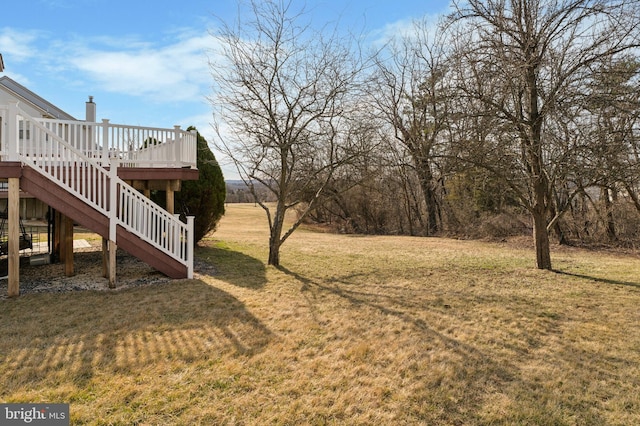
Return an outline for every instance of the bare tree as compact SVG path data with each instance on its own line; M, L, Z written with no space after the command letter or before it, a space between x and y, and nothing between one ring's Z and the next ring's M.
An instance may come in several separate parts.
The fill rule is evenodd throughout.
M585 107L589 113L588 122L589 135L592 142L589 146L594 165L594 172L603 191L603 201L608 202L610 198L622 188L627 193L640 213L640 204L638 197L638 183L640 167L640 58L632 55L613 61L609 58L603 63L595 65L594 76L587 84ZM615 230L608 210L609 223L607 227L611 238L615 238Z
M555 167L567 157L568 145L561 146L554 144L552 119L575 101L583 80L592 73L591 66L605 58L620 55L637 46L640 15L634 0L469 0L464 3L455 3L456 11L452 16L453 22L463 22L464 30L469 36L459 50L462 58L458 83L466 97L480 102L483 114L491 114L499 119L494 140L500 140L498 147L515 160L507 162L510 167L517 166L517 170L507 170L499 165L487 165L501 175L506 173L510 176L507 183L516 191L522 204L532 214L537 265L541 269L552 269L548 228L562 211L553 211L553 189L559 176Z
M431 235L442 229L441 202L438 189L441 184L441 177L438 170L437 157L441 154L442 134L447 130L448 122L447 100L450 93L447 86L447 40L436 30L436 26L424 21L415 21L411 31L390 42L387 48L380 52L376 61L377 67L372 94L378 110L392 128L397 141L410 155L415 173L418 177L426 209L426 234Z
M265 210L270 228L269 254L268 263L277 267L280 263L280 247L296 229L330 182L336 169L355 154L347 145L348 112L354 100L352 94L360 67L351 43L338 37L336 32L315 31L310 23L304 22L304 10L292 12L291 2L275 0L261 1L255 0L250 3L250 19L238 18L234 25L225 24L214 34L221 48L216 61L210 64L214 85L214 93L211 97L217 134L216 146L234 162L241 177L253 192L256 202ZM276 198L275 206L262 200L255 189L258 185L267 188ZM299 213L289 228L285 229L285 218L287 211L304 203L305 207L296 209Z

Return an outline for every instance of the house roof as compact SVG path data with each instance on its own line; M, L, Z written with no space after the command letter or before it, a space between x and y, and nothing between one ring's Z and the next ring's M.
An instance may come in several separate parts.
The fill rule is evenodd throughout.
M42 111L44 116L52 118L67 120L76 121L74 117L62 110L46 100L10 78L6 76L0 77L0 85L18 97L29 103L34 107Z

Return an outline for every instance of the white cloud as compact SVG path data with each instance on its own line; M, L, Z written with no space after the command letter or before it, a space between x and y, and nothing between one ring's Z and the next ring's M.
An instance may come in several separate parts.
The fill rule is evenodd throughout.
M64 78L71 85L80 85L117 94L144 98L147 102L160 103L172 103L202 99L208 94L211 85L207 54L215 40L208 32L195 33L191 30L175 30L162 40L153 42L134 36L113 37L109 36L84 37L70 36L63 38L50 37L39 31L19 31L4 27L0 32L0 52L4 56L7 72L11 71L11 63L29 62L31 68L46 72L53 78ZM21 83L29 84L23 77Z
M38 50L35 46L35 42L39 36L39 31L17 31L10 28L2 28L0 31L0 51L5 59L5 62L13 61L22 62L38 55Z
M148 97L157 102L172 102L190 100L202 95L202 87L208 83L209 76L206 53L207 46L213 42L213 38L206 34L181 38L172 43L160 46L153 46L142 42L133 46L120 44L128 47L118 50L94 47L89 41L87 45L74 47L76 51L71 57L70 64L76 71L84 74L101 85L104 90L131 95ZM116 43L111 39L109 47Z
M29 86L33 84L33 82L27 77L22 74L13 72L8 69L5 69L4 75L21 84L28 87Z
M408 39L416 38L418 33L423 32L424 29L435 29L441 16L439 15L425 15L419 18L404 19L389 23L378 29L372 32L371 36L374 46L380 47L383 46L391 40Z
M213 129L211 125L212 119L211 113L203 113L185 117L180 119L180 123L182 124L185 129L189 126L195 126L198 131L210 144L213 140L214 133Z

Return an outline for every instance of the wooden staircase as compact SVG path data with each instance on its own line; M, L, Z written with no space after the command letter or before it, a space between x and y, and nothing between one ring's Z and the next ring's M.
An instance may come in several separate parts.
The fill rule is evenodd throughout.
M119 247L172 278L193 278L193 218L189 218L186 224L153 203L117 176L117 168L120 160L117 156L111 160L110 167L103 167L100 162L69 143L61 136L13 105L9 112L9 124L14 120L18 128L18 121L23 132L30 135L28 143L19 142L16 134L8 138L8 156L10 161L19 161L22 165L20 184L22 190L29 193L79 224L113 242ZM88 146L88 141L76 140L76 144ZM80 139L82 135L78 134L75 139Z
M21 185L22 189L71 219L75 222L107 239L109 238L109 218L44 176L28 166L23 166ZM127 230L121 226L117 226L116 237L118 247L153 267L171 278L184 278L188 276L187 266Z

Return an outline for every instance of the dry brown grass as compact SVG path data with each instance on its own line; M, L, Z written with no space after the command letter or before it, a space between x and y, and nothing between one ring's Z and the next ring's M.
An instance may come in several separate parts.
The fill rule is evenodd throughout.
M218 273L193 280L108 293L83 292L28 295L0 302L0 401L70 402L73 424L175 425L246 424L609 425L640 425L640 261L637 257L572 250L555 251L553 259L559 272L535 271L532 251L525 247L443 239L345 236L300 230L283 247L281 269L266 267L266 227L262 210L251 205L230 205L218 232L197 252L199 257L217 264Z

